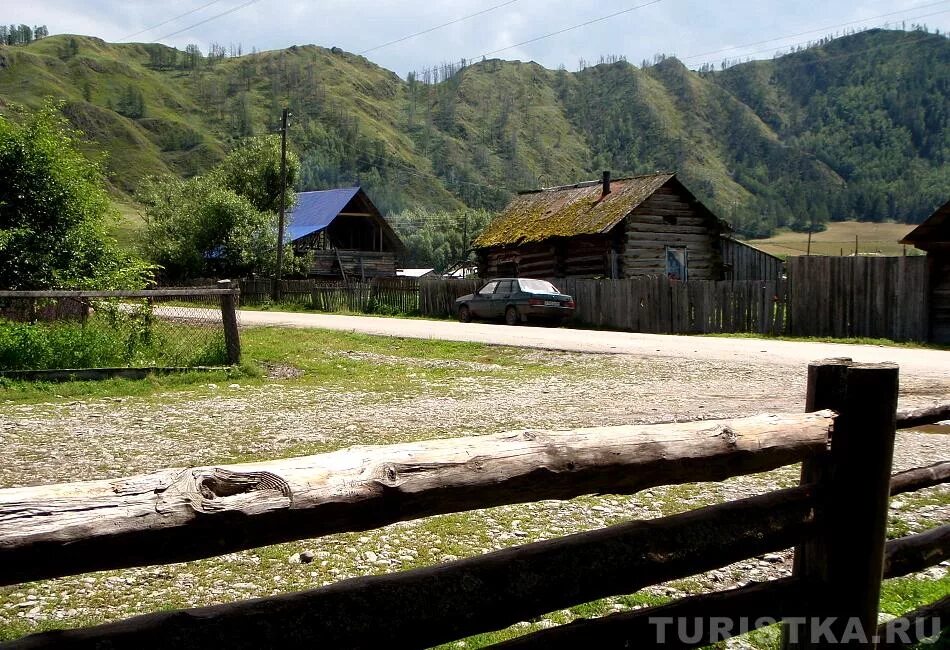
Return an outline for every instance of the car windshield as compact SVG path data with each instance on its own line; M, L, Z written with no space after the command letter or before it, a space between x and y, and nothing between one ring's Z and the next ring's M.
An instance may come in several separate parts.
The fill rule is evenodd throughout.
M522 291L530 293L552 293L557 294L561 292L549 282L543 280L531 279L519 279L518 281Z

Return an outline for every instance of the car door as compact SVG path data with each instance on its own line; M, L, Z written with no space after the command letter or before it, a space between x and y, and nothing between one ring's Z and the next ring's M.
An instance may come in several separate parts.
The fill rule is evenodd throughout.
M513 291L513 284L512 280L500 280L492 296L491 318L500 318L504 316L505 310Z
M472 299L468 305L472 315L479 318L491 318L491 310L492 296L498 284L497 280L486 284L474 294Z

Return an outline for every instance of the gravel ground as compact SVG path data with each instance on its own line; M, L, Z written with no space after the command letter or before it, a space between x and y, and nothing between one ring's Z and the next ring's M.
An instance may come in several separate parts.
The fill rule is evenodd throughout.
M363 352L344 353L352 360L373 364L411 364L413 371L404 391L369 393L312 385L279 368L270 381L201 386L193 390L148 396L26 404L0 403L0 441L6 458L0 469L0 488L119 476L162 468L312 453L358 444L382 444L417 439L470 435L524 427L562 429L575 427L727 417L802 409L806 368L799 364L586 354L530 350L513 352L527 363L548 367L552 372L514 380L490 363L408 359ZM406 522L365 533L339 535L258 549L191 563L99 573L0 588L0 625L21 634L39 626L88 624L171 607L198 606L315 587L344 578L416 567L638 518L650 518L796 484L799 470L792 467L717 483L659 488L631 496L584 497L567 502L546 501ZM697 577L651 588L643 597L667 597L735 586L789 574L790 551L756 558ZM892 505L892 532L903 535L950 521L950 488L940 487L896 498ZM950 459L950 436L907 432L898 435L895 471ZM950 380L903 376L900 407L924 406L950 397ZM573 620L578 611L565 610L519 626L532 629ZM627 609L642 601L619 597L601 603L606 611ZM428 369L452 369L450 379L430 379ZM949 570L944 565L930 570L924 577L939 578Z

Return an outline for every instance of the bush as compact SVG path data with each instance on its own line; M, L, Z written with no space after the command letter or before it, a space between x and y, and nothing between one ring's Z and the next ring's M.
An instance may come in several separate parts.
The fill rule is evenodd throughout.
M111 313L105 310L89 319L86 323L66 322L29 324L0 321L0 370L34 370L121 367L221 365L227 361L223 333L207 331L198 333L194 327L151 320L151 315L144 319L138 314Z

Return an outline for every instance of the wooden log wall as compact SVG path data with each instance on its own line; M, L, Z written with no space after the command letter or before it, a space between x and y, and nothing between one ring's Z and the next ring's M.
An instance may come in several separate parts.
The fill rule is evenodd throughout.
M932 251L926 256L930 267L930 340L937 343L950 343L950 252L944 251Z
M622 276L627 278L645 275L666 275L666 246L684 246L687 250L688 280L722 280L722 259L719 242L721 230L715 217L696 203L690 201L688 196L675 185L667 185L659 189L631 213L624 221L625 234L622 257Z
M310 273L317 276L340 276L341 266L345 277L352 280L385 276L394 277L396 273L396 254L392 252L364 251L356 250L321 250L309 252L313 257Z
M928 304L929 294L926 257L842 257L800 256L788 258L788 334L799 336L865 337L923 341L928 339Z
M740 241L727 237L722 237L720 243L724 268L725 279L733 281L777 281L783 278L785 270L785 262L780 258Z

